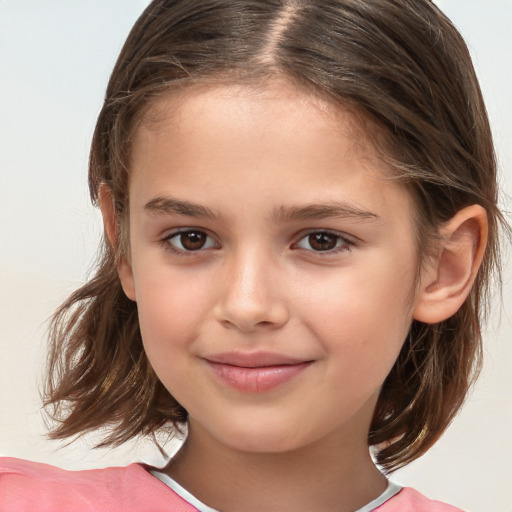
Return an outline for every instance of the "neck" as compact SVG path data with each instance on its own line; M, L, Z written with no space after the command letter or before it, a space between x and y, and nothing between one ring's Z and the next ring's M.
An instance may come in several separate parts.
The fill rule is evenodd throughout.
M235 450L215 441L209 434L196 425L190 425L187 440L165 470L168 474L199 499L213 508L227 512L293 511L298 512L316 510L324 512L347 512L356 510L374 499L386 489L386 480L372 462L365 439L337 439L335 435L295 450L282 453L258 453Z

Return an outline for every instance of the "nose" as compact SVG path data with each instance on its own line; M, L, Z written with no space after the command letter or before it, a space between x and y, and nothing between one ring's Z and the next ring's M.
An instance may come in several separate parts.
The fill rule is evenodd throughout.
M281 273L276 263L263 256L260 251L248 250L243 254L235 255L226 266L226 276L222 291L215 309L216 318L224 327L248 332L266 329L276 329L285 325L289 319L289 313L282 282L277 276Z

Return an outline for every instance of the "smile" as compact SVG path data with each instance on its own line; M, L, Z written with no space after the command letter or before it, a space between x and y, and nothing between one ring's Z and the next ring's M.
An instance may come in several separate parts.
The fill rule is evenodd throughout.
M206 359L208 365L219 380L224 384L238 391L245 393L263 393L276 388L292 380L301 374L313 361L302 361L271 353L244 354L236 353L228 353L214 356Z

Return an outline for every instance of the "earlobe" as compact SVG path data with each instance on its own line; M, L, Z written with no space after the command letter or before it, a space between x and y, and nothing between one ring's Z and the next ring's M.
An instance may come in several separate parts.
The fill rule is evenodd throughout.
M119 226L116 212L114 206L111 190L106 184L101 184L98 193L99 204L102 214L105 233L108 241L116 254L116 260L117 272L124 291L128 298L135 301L135 291L133 275L131 265L127 257L121 251L119 245Z
M482 261L486 246L488 229L486 210L481 205L472 205L461 210L441 228L440 232L442 239L438 257L431 260L424 271L422 276L420 289L417 298L413 318L424 323L437 323L447 319L457 312L464 302L470 291Z

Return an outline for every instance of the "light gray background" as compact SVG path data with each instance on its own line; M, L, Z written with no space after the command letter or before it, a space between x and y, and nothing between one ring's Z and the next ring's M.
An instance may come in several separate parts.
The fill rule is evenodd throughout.
M88 439L62 449L59 444L45 440L38 393L44 350L46 321L58 304L86 277L101 233L100 215L89 204L86 186L88 147L111 67L131 26L148 1L144 0L0 0L0 207L1 211L0 262L0 405L0 454L46 462L69 468L84 468L127 463L135 459L161 463L163 458L146 442L112 451L91 451ZM474 512L512 512L510 501L512 437L512 322L512 271L509 264L505 274L504 305L500 320L496 314L487 332L484 371L474 393L443 439L426 456L395 475L394 480L416 487L432 498L444 500ZM441 0L437 1L466 37L473 54L495 134L504 191L512 192L512 0ZM504 199L502 204L510 211L511 201Z

